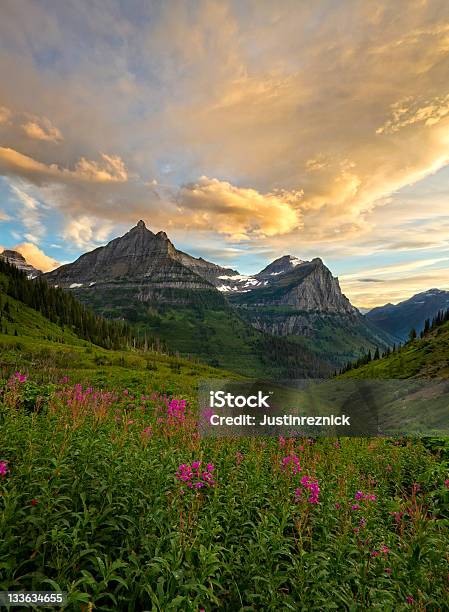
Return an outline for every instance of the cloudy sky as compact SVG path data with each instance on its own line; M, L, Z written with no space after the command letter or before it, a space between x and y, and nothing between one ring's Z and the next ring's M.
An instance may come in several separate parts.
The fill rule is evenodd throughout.
M20 249L31 262L44 270L66 262L124 232L142 218L153 231L164 229L179 248L248 273L256 272L274 258L289 253L303 258L322 257L355 305L366 306L398 301L429 287L449 288L449 2L445 0L317 0L313 1L215 0L2 0L0 26L0 246Z

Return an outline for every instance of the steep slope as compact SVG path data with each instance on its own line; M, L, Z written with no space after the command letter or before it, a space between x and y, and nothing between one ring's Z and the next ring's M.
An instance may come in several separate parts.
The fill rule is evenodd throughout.
M19 252L13 250L9 250L5 249L0 255L0 259L1 259L13 265L23 272L25 272L28 278L34 278L42 274L42 271L35 268L30 264L26 260Z
M350 370L341 376L352 378L433 378L437 377L449 378L449 321L435 327L422 338L407 343L403 346L387 356L373 361L359 368Z
M252 325L258 329L280 336L284 336L298 342L322 355L326 355L331 362L337 365L345 363L369 349L384 348L393 343L393 338L366 320L342 293L338 281L320 259L316 258L311 261L303 261L287 256L278 260L266 268L256 277L260 280L272 276L263 286L253 287L251 291L228 294L229 299Z
M445 291L437 289L430 289L430 290L417 294L406 300L397 304L386 304L385 306L374 308L367 313L366 317L379 328L392 335L401 341L407 340L411 329L414 328L419 334L422 330L426 319L431 319L436 316L439 311L446 310L449 306L449 291Z
M4 377L15 371L32 374L35 382L30 383L26 396L27 406L39 405L49 388L44 383L68 380L69 386L79 381L84 387L134 388L136 384L161 392L196 398L197 383L205 378L225 379L240 378L231 372L214 368L156 351L128 349L112 350L93 344L75 334L76 321L62 325L52 322L40 312L4 292L4 281L0 286L0 371Z
M274 338L254 329L240 318L222 295L209 280L234 272L177 251L164 232L153 234L142 221L123 236L113 240L105 246L83 255L78 260L45 275L48 283L73 292L81 301L93 307L95 311L110 318L127 320L137 326L142 335L146 333L154 334L166 343L170 349L184 355L194 356L203 361L249 375L285 378L322 375L330 371L329 365L306 349L284 339Z

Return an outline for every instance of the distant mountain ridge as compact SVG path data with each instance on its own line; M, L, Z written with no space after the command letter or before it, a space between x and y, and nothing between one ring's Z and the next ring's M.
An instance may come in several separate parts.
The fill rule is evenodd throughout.
M447 310L449 307L449 291L446 291L434 288L417 294L406 300L395 305L390 303L383 306L372 309L365 316L378 327L401 341L407 340L409 336L409 332L413 327L419 334L424 327L425 320L434 318L440 310Z
M329 363L345 363L369 349L388 346L389 337L366 320L342 293L338 281L318 257L308 262L288 254L278 258L252 277L177 250L164 232L153 233L140 220L137 225L122 236L45 275L50 284L75 291L79 299L86 302L103 315L124 318L150 328L152 333L160 333L162 338L184 352L193 347L194 352L200 351L203 359L211 350L211 341L216 342L212 351L218 354L221 340L218 335L233 333L237 338L250 337L255 334L244 327L249 324L260 333L273 337L283 337ZM232 323L233 332L221 326L224 319ZM217 330L211 336L209 323ZM304 342L305 337L320 342ZM222 322L217 329L217 315Z

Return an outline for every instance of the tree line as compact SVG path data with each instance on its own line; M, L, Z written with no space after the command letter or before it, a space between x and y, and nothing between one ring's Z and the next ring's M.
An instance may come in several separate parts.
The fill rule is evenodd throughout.
M132 346L138 348L148 348L152 341L145 335L139 337L130 325L124 321L110 320L95 314L92 310L83 305L71 294L60 288L52 287L41 277L32 280L28 279L25 273L6 261L0 259L0 270L1 282L0 289L12 298L39 312L50 321L62 327L66 326L74 332L78 337L104 348L115 350Z
M431 319L427 318L424 323L424 327L418 335L416 328L412 328L409 333L408 341L402 344L401 343L395 344L381 353L377 346L374 352L370 350L355 361L347 363L340 371L335 373L335 375L342 374L351 370L356 369L376 360L387 357L389 355L398 351L404 346L408 345L419 337L420 339L424 338L437 328L449 321L449 309L445 310L439 310L437 314Z

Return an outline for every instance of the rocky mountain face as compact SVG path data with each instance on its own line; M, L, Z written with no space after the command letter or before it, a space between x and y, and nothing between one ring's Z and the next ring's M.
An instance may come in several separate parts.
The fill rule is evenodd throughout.
M176 249L164 231L154 233L148 229L143 221L139 223L123 236L113 240L106 245L83 255L73 263L65 265L46 275L47 280L64 288L76 288L70 286L92 286L98 282L104 283L120 280L126 281L137 280L150 283L155 286L168 287L203 288L214 283L219 275L237 273L233 270L222 267L200 258L193 257Z
M286 256L275 261L255 277L262 280L263 284L254 287L248 292L236 291L227 296L245 319L258 329L277 336L296 338L321 354L326 354L335 364L350 361L352 354L377 347L386 348L392 341L388 334L378 329L361 314L341 291L338 280L318 257L309 262Z
M147 229L143 220L123 236L115 239L107 244L81 256L73 263L63 266L45 275L49 283L67 289L109 288L120 286L124 289L131 289L140 300L161 302L173 300L173 290L202 290L215 291L213 286L206 277L214 274L214 264L209 264L203 260L197 260L177 250L164 232L154 233ZM200 275L195 270L204 270L204 276Z
M30 264L26 260L19 252L12 250L4 250L0 255L1 258L5 260L9 263L15 266L27 274L28 278L34 278L42 274L42 271L35 268Z
M152 329L178 343L180 334L198 334L198 323L209 319L216 330L212 335L202 327L201 337L195 340L197 348L201 343L206 346L213 340L217 348L221 343L220 335L229 334L228 323L232 322L233 329L248 339L255 333L239 327L238 320L271 337L289 337L298 346L310 339L308 350L332 363L345 363L368 348L383 347L388 344L387 335L374 329L341 292L338 281L320 259L304 261L290 255L279 257L255 276L242 275L236 270L226 268L177 250L164 232L153 233L140 220L137 225L124 235L80 257L73 263L61 267L45 275L50 284L75 291L78 297L104 315L125 318L143 325L152 325ZM167 310L175 306L178 312L170 314L172 324L167 323ZM173 331L180 320L184 321L182 329L176 335Z
M330 271L318 257L310 261L300 261L291 269L281 272L276 272L276 276L271 276L269 281L261 287L255 287L250 295L241 297L239 302L245 304L257 304L261 306L289 306L299 310L310 312L317 312L336 313L353 315L359 312L342 293L337 278L333 277ZM264 270L258 276L262 275L267 276Z
M434 318L440 310L446 311L449 307L449 291L433 289L415 295L410 298L395 305L390 303L384 306L375 308L369 311L366 316L373 324L395 337L398 341L403 341L407 340L411 329L414 328L419 333L424 327L425 320Z

